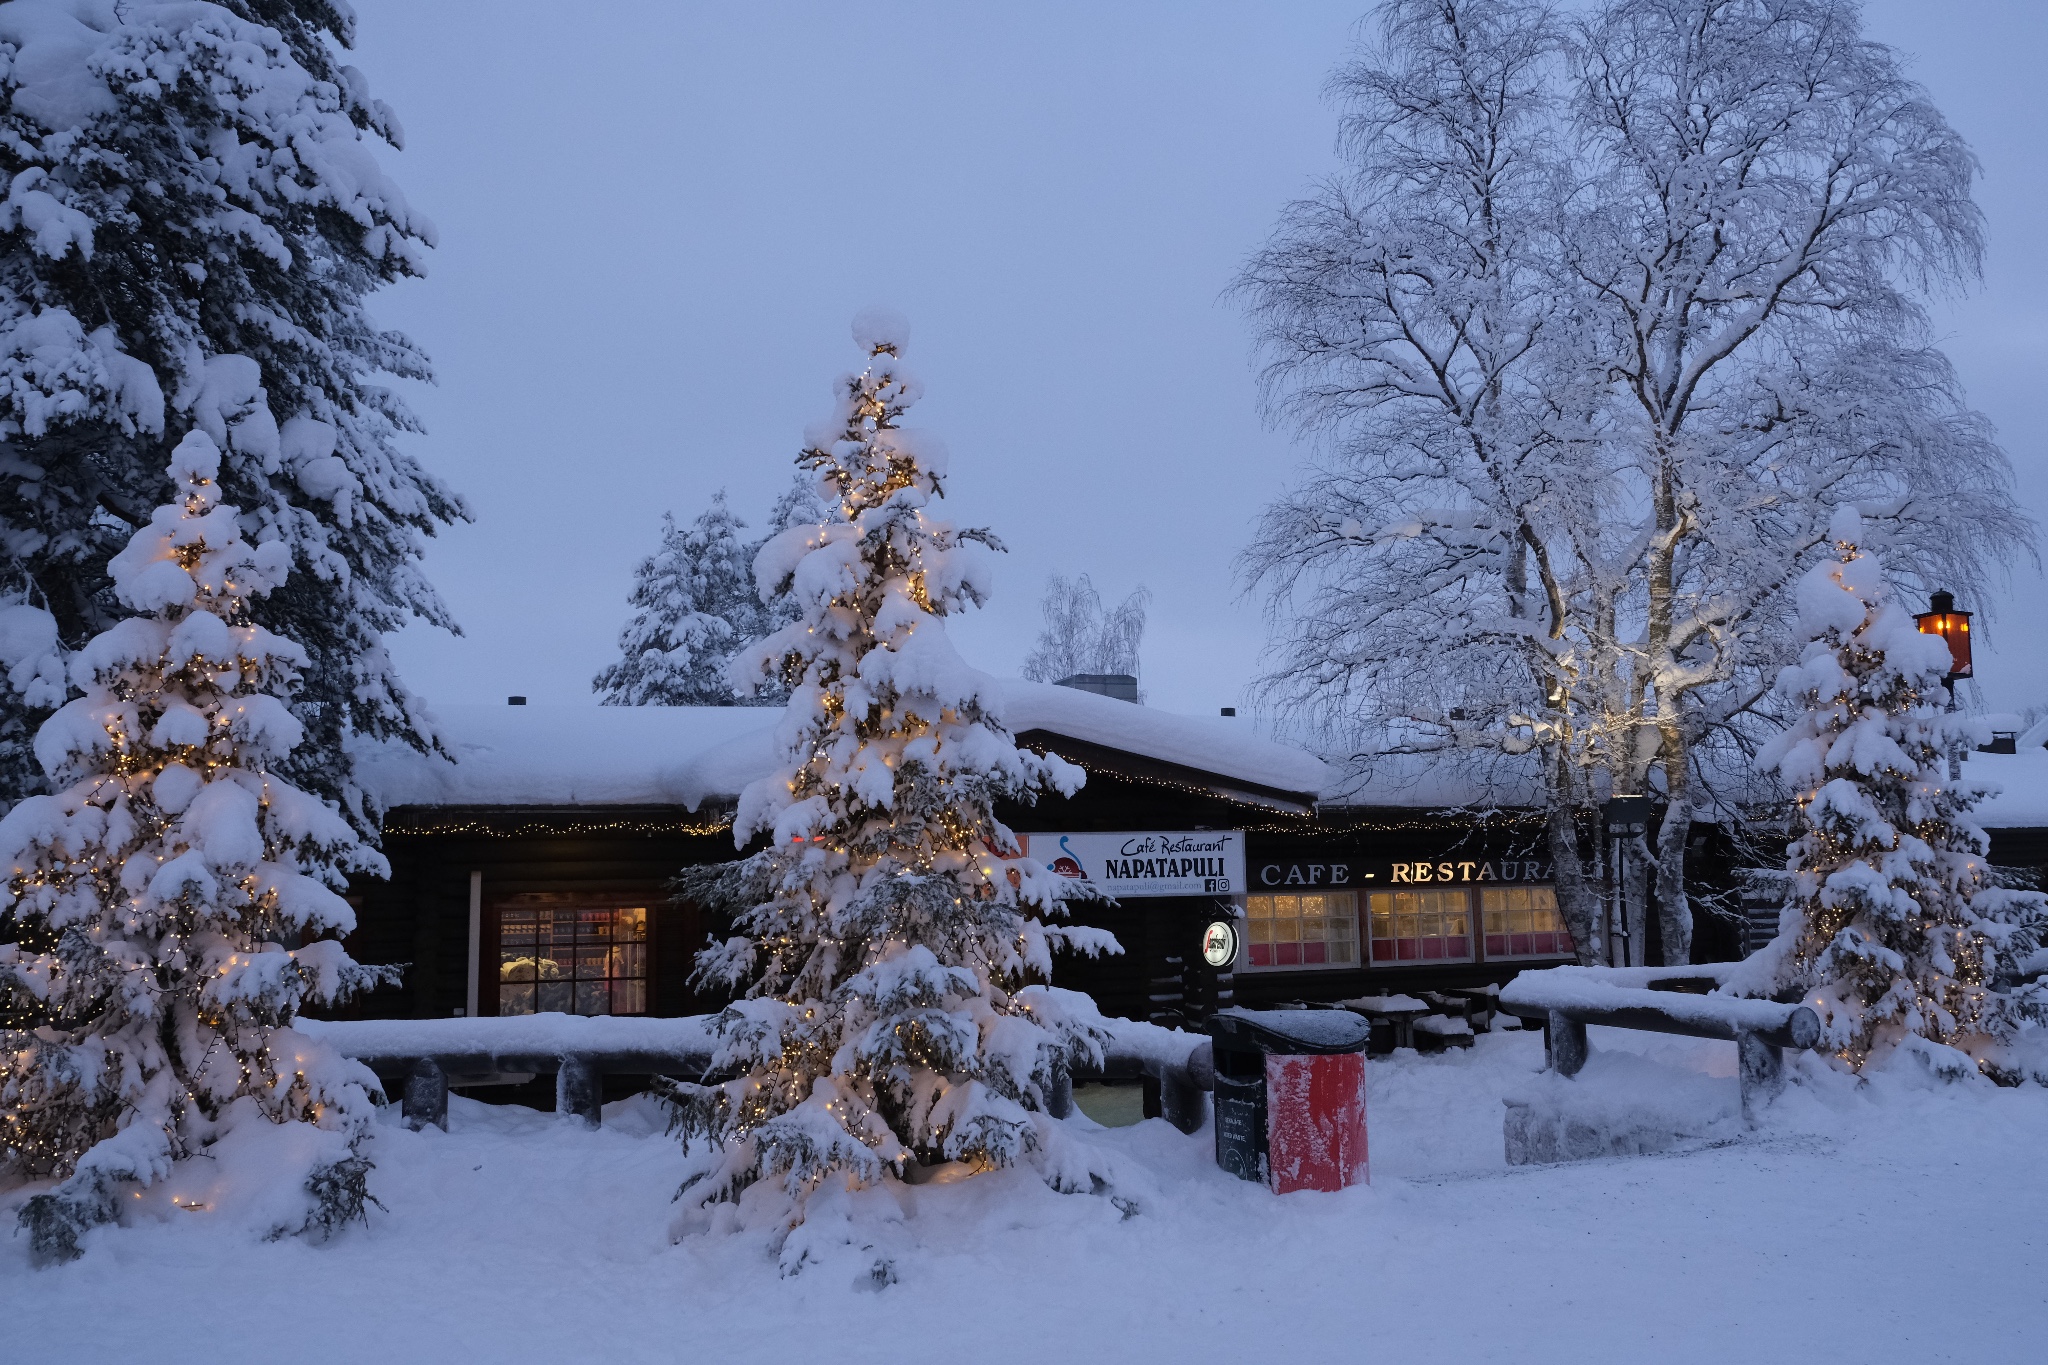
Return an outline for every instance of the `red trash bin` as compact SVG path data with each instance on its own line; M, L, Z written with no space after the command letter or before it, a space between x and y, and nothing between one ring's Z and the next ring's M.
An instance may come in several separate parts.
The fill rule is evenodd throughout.
M1332 1191L1369 1181L1367 1137L1365 1048L1370 1024L1360 1016L1338 1011L1255 1011L1235 1009L1218 1012L1209 1025L1214 1038L1217 1159L1225 1169L1283 1193L1304 1189Z

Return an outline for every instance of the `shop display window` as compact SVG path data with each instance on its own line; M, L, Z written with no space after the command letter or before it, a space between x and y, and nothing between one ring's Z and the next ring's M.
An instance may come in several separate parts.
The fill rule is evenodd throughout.
M1355 894L1348 891L1279 895L1253 895L1247 898L1249 966L1255 968L1355 968L1359 966L1357 903Z
M583 1015L642 1014L647 1012L648 914L646 907L619 907L561 895L525 895L501 902L497 910L498 952L498 1014L507 1015L559 1012Z
M1480 897L1485 956L1489 959L1569 955L1575 952L1573 941L1562 920L1551 886L1519 886L1480 889Z
M1375 965L1417 962L1445 962L1470 961L1473 957L1470 900L1465 888L1374 892L1369 897L1372 960Z

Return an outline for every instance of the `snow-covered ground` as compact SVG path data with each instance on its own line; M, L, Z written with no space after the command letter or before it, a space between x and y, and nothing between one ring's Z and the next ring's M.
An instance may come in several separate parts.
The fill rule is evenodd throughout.
M260 1242L214 1210L138 1212L132 1226L95 1231L80 1262L31 1271L24 1239L0 1237L0 1313L7 1361L493 1362L1082 1360L1087 1361L2033 1362L2043 1358L2041 1314L2048 1262L2048 1089L1937 1084L1904 1071L1860 1083L1805 1060L1757 1133L1735 1121L1734 1046L1594 1029L1589 1084L1644 1085L1699 1119L1706 1136L1662 1155L1513 1169L1503 1165L1501 1096L1531 1085L1542 1054L1535 1034L1482 1034L1472 1052L1374 1062L1370 1070L1372 1188L1278 1198L1216 1170L1208 1133L1186 1138L1158 1120L1089 1134L1119 1155L1122 1199L1053 1193L1020 1171L866 1197L814 1216L813 1262L786 1278L760 1233L667 1238L685 1158L644 1099L609 1106L598 1132L531 1111L453 1100L450 1132L408 1133L389 1113L375 1140L373 1189L388 1208L325 1246ZM20 1192L0 1198L0 1225L12 1226Z

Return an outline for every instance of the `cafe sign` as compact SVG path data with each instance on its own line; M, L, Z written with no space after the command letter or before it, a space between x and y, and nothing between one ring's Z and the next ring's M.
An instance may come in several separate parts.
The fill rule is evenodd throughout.
M1086 879L1114 898L1243 894L1247 888L1245 873L1245 835L1239 831L1142 831L1114 833L1034 833L1020 836L1025 854L1063 876Z
M1388 885L1412 885L1454 883L1548 883L1551 878L1551 863L1533 858L1488 859L1435 859L1370 863L1331 861L1267 862L1254 869L1251 891L1348 888L1370 883L1374 889Z

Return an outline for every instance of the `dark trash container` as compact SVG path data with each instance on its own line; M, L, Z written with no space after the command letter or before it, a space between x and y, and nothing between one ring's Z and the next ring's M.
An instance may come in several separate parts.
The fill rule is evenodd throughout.
M1368 1181L1365 1085L1369 1021L1345 1010L1263 1011L1231 1009L1215 1013L1208 1026L1213 1039L1216 1152L1219 1166L1241 1178L1266 1184L1279 1194L1301 1189L1336 1190Z

